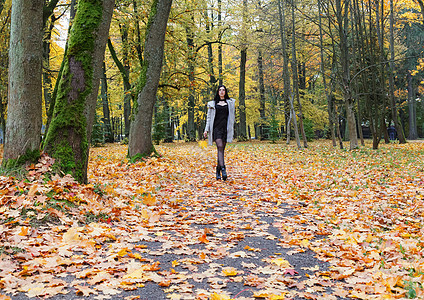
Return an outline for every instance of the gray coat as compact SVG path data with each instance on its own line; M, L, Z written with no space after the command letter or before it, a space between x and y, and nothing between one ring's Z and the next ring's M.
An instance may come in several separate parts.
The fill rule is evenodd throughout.
M208 132L208 144L212 146L213 140L213 126L216 112L215 107L215 101L209 101L207 104L207 108L208 108L206 124L205 131L203 132ZM234 133L235 111L235 100L231 98L227 100L229 112L227 126L227 141L225 142L232 142Z

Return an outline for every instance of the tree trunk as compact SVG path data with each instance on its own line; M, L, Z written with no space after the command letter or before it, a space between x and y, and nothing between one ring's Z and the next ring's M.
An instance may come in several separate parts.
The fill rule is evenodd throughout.
M355 45L356 45L355 52L354 57L355 55L355 60L354 64L358 66L358 68L364 67L364 51L363 34L361 18L359 17L360 13L358 6L358 1L354 0L352 6L353 13L352 14L352 23L355 29L354 31L355 33L354 37L356 38ZM358 130L360 140L362 146L366 146L365 145L362 128L362 115L360 102L361 98L357 95L360 93L361 85L355 81L354 83L356 99L357 116ZM365 78L361 75L361 79ZM362 90L365 85L362 85Z
M391 115L397 134L400 144L406 143L406 141L404 133L403 128L400 123L398 116L398 111L396 105L395 91L394 82L394 61L395 57L394 48L394 17L393 0L390 0L390 57L389 72L388 77L389 75L389 93L390 101Z
M238 106L239 116L239 123L238 140L241 141L246 141L247 139L246 128L246 118L245 89L245 85L246 67L247 55L247 51L246 49L242 49L240 53L240 69L239 92Z
M9 56L9 78L8 95L9 93L5 141L2 166L9 167L22 164L34 160L38 157L40 148L40 139L42 120L42 70L43 6L44 1L40 0L26 1L28 0L17 0L12 3Z
M195 122L194 118L195 112L194 113L195 107L195 91L194 87L195 83L195 62L194 39L194 34L190 27L186 27L186 36L188 52L187 55L187 64L189 84L189 92L187 108L187 112L188 116L187 121L187 137L188 141L195 141L196 139Z
M52 78L50 67L50 62L51 38L52 32L54 29L56 19L53 14L50 19L49 27L46 31L45 36L43 40L43 69L42 76L44 101L46 113L46 115L51 101L52 91L52 82L51 78Z
M151 135L153 110L156 100L156 94L159 82L163 60L164 44L166 28L171 6L173 0L154 0L152 6L151 11L156 13L151 14L149 18L149 26L146 33L145 48L145 52L144 59L137 90L139 91L137 102L134 108L134 119L131 125L129 143L129 157L134 158L139 158L150 155L155 150L152 143Z
M339 123L340 116L338 112L338 109L336 105L335 104L334 111L335 116L337 119L335 121L337 134L339 143L339 146L341 150L344 148L343 145L343 140L341 135L340 126L340 121Z
M284 97L285 107L289 110L290 114L294 113L294 114L285 119L289 120L297 117L294 112L294 108L292 109L293 104L291 100L292 96L289 70L288 57L286 49L287 41L286 43L285 27L284 29L285 23L285 15L282 1L278 0L279 16L280 37L282 46L283 66L283 71L284 93ZM287 145L290 140L290 122L288 121L286 126L287 136ZM298 136L298 130L297 126L294 126L295 136ZM298 146L300 149L300 142Z
M239 118L239 126L238 137L237 135L239 141L247 141L246 122L246 104L245 100L246 96L246 92L245 88L246 82L246 74L247 52L247 38L246 34L247 12L247 0L243 0L242 15L241 41L240 61L239 94L238 104Z
M213 99L214 95L213 96L214 85L217 81L215 77L214 71L213 58L213 53L212 44L209 40L208 42L207 40L208 63L209 79L208 91L208 95L210 99ZM211 30L211 26L210 19L208 14L208 10L205 11L206 27L206 32L209 36Z
M65 58L67 55L68 41L65 46L63 59L58 73L56 82L51 97L48 109L46 112L47 114L47 120L45 132L47 134L51 121L53 114L53 112L58 91L59 88L60 78L62 78L62 74L64 69L66 59ZM70 34L72 27L73 22L76 14L76 10L77 0L71 0L70 7L70 14L68 26L68 36L70 36ZM45 139L43 141L42 148L44 147Z
M260 114L260 123L259 132L260 138L261 140L265 139L263 129L264 131L265 117L266 119L265 112L265 108L266 110L265 103L266 105L265 96L265 91L264 78L263 65L262 50L258 50L258 57L257 62L258 60L259 86L259 95L260 106L259 110ZM255 136L256 134L256 129L255 131Z
M108 89L106 73L106 66L104 61L102 65L101 87L101 94L103 113L103 122L105 126L105 138L106 142L111 143L115 142L114 141L114 135L111 129L110 109L109 108Z
M416 105L415 94L413 84L413 80L412 75L408 71L407 77L407 81L408 87L407 85L408 93L408 101L409 123L409 132L408 139L413 140L417 139L418 137L417 124L416 119Z
M304 128L303 121L302 104L301 106L299 91L299 82L298 78L299 78L298 74L296 50L295 25L295 7L296 3L292 0L291 3L292 11L291 9L292 15L292 65L293 91L295 95L298 106L298 113L300 129L303 139L304 148L308 148L307 140Z
M77 181L87 183L87 169L89 150L89 143L91 136L92 126L94 121L97 98L105 50L114 4L114 0L95 1L79 0L77 11L69 36L63 70L61 75L51 122L46 137L44 145L44 151L56 159L55 165L64 173L72 174Z
M337 146L336 145L336 141L334 125L334 112L332 98L328 90L326 77L324 65L324 54L323 41L322 18L321 8L322 4L322 0L318 0L318 16L319 20L320 52L320 71L323 78L323 85L325 94L327 101L327 110L329 122L330 133L333 147Z
M219 81L219 85L223 85L223 63L222 48L221 39L220 37L220 42L218 45L218 68L219 72L218 77ZM222 4L222 0L218 0L218 27L220 32L222 31L222 27L221 29L222 23L222 10L221 8Z
M125 128L124 131L125 137L129 138L130 125L131 109L131 101L134 100L131 90L132 87L130 82L129 75L130 68L128 58L128 30L125 26L121 26L121 37L123 44L123 50L122 48L123 56L123 64L119 59L115 51L112 43L110 39L108 39L108 47L112 57L119 70L123 80L124 88L124 124Z
M52 76L50 68L50 61L51 41L52 33L55 26L55 22L59 19L52 13L57 5L58 0L52 0L44 7L43 12L43 23L46 28L43 40L43 68L42 76L44 101L46 113L47 116L49 106L50 104L53 90L52 87ZM50 20L50 22L47 21Z
M342 10L342 5L341 0L336 0L336 10L338 26L338 30L340 41L339 43L341 59L340 60L342 71L341 79L343 94L344 101L346 112L346 117L348 125L349 138L350 142L350 150L358 148L358 144L356 123L356 119L354 113L354 102L352 98L350 75L349 60L348 38L347 34L348 30L348 18L349 6L348 2L343 2L344 10Z

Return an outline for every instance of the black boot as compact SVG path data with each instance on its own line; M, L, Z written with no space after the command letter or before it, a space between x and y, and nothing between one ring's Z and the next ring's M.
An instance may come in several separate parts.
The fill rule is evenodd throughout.
M216 167L216 179L219 180L221 179L221 168L218 164Z
M223 166L221 168L222 176L222 178L225 182L227 178L226 168L227 167Z

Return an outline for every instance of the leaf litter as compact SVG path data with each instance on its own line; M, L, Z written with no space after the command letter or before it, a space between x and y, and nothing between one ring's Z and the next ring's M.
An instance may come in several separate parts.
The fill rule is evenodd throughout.
M260 143L233 144L228 146L226 156L229 179L225 182L214 180L215 149L201 144L179 144L158 146L160 157L133 164L127 163L125 146L115 145L91 149L89 167L89 185L80 185L70 176L60 177L51 173L52 159L43 155L38 164L29 166L27 179L0 176L0 299L8 299L23 293L28 297L52 297L74 293L78 296L111 299L125 295L126 299L137 299L137 292L154 283L166 299L407 299L424 297L423 219L424 177L423 163L424 143L416 143L383 145L379 150L370 150L369 146L350 152L332 148L323 142L316 142L300 152L292 146Z

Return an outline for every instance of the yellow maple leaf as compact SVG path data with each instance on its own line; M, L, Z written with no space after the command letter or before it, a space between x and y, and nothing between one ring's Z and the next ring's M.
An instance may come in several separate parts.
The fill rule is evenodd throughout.
M30 227L21 227L21 232L18 234L21 236L27 236L28 234L28 228Z
M222 273L226 276L236 276L238 274L238 270L232 267L225 267L227 268L223 268Z
M177 261L175 260L173 261L172 262L172 267L175 267L181 264Z
M286 294L284 293L280 294L282 295L275 295L273 294L269 296L269 299L272 300L282 300L286 299L284 295Z
M273 259L270 261L280 267L284 268L288 268L291 267L290 263L286 260L282 258L277 258L279 259Z
M205 149L206 149L207 145L208 144L206 140L202 140L198 142L200 148Z
M125 249L121 249L118 253L118 257L119 256L123 257L124 256L128 253L128 249L127 248L123 248Z
M144 268L139 268L139 269L132 271L128 274L123 277L125 279L142 279L147 277L145 272Z
M210 294L209 300L231 300L233 299L228 296L220 294L217 294L215 291L211 296Z

